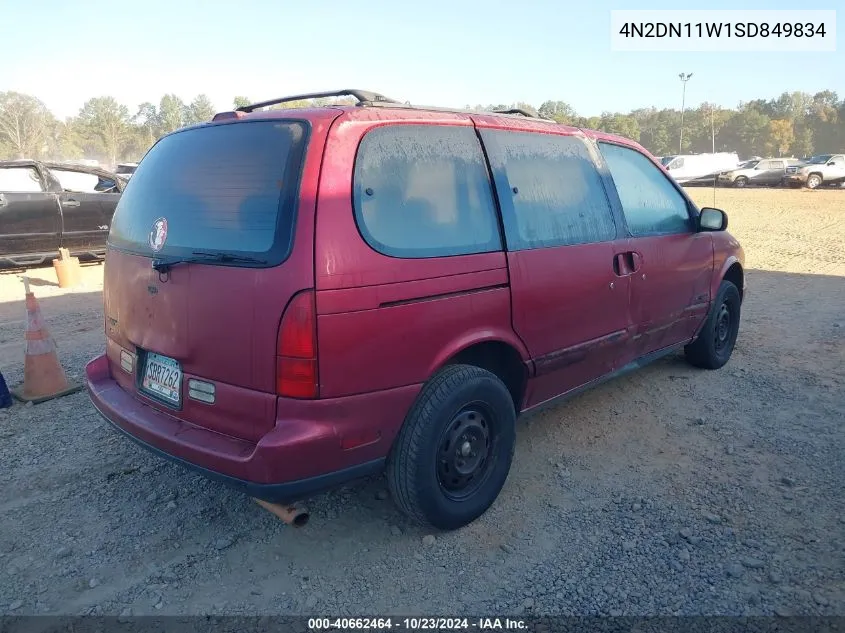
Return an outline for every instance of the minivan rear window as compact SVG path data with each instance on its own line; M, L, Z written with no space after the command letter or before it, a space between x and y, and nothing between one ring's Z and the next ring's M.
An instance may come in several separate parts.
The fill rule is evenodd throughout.
M161 256L187 256L195 251L248 255L276 265L287 257L291 245L301 163L307 135L306 123L296 121L256 121L214 125L188 129L163 138L145 155L126 187L115 212L109 239L110 246L139 254Z

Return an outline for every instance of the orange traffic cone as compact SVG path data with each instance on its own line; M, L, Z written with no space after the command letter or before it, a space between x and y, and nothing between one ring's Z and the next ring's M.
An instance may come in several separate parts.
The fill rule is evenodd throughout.
M20 401L37 403L79 391L82 387L78 384L70 383L57 357L55 340L49 335L34 294L30 291L28 278L24 278L27 315L24 384L13 390L12 394Z

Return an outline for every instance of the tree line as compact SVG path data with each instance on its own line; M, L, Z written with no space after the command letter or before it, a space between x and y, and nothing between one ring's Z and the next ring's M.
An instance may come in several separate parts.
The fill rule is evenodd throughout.
M659 156L681 153L704 153L713 151L715 138L715 151L735 151L743 158L754 156L788 156L803 157L815 154L845 151L845 101L832 91L823 91L812 95L801 92L786 92L773 99L758 99L740 104L732 110L707 103L683 111L683 137L681 137L681 110L672 109L642 108L626 113L603 112L600 116L585 117L578 115L570 105L562 101L545 101L538 109L524 103L490 106L483 109L504 109L510 107L520 107L561 123L617 134L637 141L653 154Z
M759 99L742 103L732 110L707 103L683 111L683 137L681 141L681 111L674 109L641 108L627 113L603 112L600 116L582 117L567 102L549 100L537 107L521 102L509 104L466 106L471 110L492 110L518 107L560 123L618 134L637 141L656 156L680 153L712 152L715 135L715 151L735 151L743 158L751 156L808 156L813 154L845 151L845 101L831 90L812 94L800 92L784 93L776 99ZM210 120L216 111L208 96L202 94L187 103L174 94L165 94L157 104L146 102L133 111L110 96L94 97L85 102L78 114L60 122L36 96L9 91L0 93L0 158L27 158L60 160L95 159L112 166L119 162L139 160L157 138L181 127ZM302 107L350 101L321 99L295 102L275 107ZM238 96L233 99L233 109L251 103L247 97Z

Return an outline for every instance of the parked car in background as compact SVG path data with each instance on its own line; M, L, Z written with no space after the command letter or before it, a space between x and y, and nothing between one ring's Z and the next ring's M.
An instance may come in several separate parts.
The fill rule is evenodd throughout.
M515 450L516 416L683 348L694 366L716 370L728 362L738 334L744 282L742 247L726 230L725 212L699 207L639 144L617 136L570 127L508 111L487 113L416 107L358 90L278 99L216 115L213 121L166 134L149 150L120 201L109 238L104 280L105 350L86 367L88 392L96 409L117 428L155 452L267 501L293 502L358 477L385 470L394 500L415 522L452 530L475 520L494 502L507 478ZM325 95L355 95L359 105L290 110L261 108Z
M795 187L805 186L810 189L815 189L823 185L832 185L845 183L845 154L821 154L813 157L803 164L787 167L785 181L789 185Z
M719 173L736 168L740 163L738 155L734 152L724 152L720 153L711 153L665 156L660 161L678 184L694 184L705 183L712 184Z
M740 188L751 185L777 186L783 184L786 173L788 167L800 164L800 160L793 158L771 158L751 160L744 162L736 169L726 171L719 174L718 184Z
M39 264L56 257L59 247L67 248L75 256L101 256L104 252L114 210L125 185L115 174L101 169L74 164L40 162L32 160L14 161L0 161L0 264L17 266Z
M134 173L137 168L138 163L121 163L116 166L115 173L123 179L128 181Z

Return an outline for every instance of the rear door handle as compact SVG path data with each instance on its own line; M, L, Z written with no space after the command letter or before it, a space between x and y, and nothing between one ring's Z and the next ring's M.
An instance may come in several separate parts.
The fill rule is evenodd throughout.
M70 199L62 203L62 206L67 207L78 207L80 206L80 202L76 200Z

